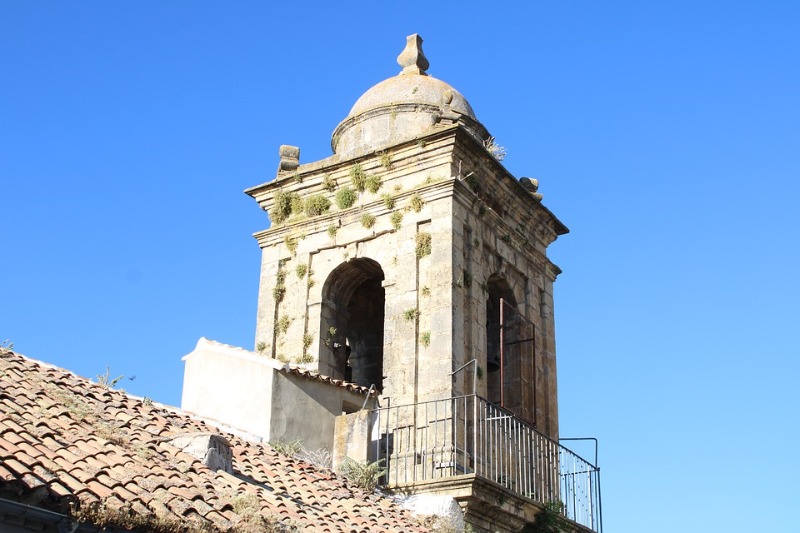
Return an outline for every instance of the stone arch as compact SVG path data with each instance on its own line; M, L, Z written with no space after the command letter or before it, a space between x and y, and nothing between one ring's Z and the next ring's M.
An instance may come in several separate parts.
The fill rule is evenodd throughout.
M505 345L516 340L518 336L516 329L517 300L511 287L505 277L495 273L487 279L486 318L486 355L487 383L487 399L498 405L504 405L506 397L517 395L522 391L510 390L509 385L514 382L512 373L513 363L508 357L501 357L501 352ZM501 329L501 315L503 319Z
M320 372L328 375L364 386L375 385L378 390L382 390L383 370L383 352L385 293L383 286L384 273L378 261L367 258L356 258L342 263L331 272L322 288L320 363Z

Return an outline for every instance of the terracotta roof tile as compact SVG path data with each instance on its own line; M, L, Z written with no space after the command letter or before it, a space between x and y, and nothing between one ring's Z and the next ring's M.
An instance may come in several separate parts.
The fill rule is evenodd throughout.
M305 462L279 455L269 446L225 433L178 410L155 404L147 404L120 391L105 388L66 371L5 351L0 356L0 494L16 494L21 501L35 495L41 505L63 513L66 508L61 502L76 498L83 508L93 503L135 514L144 519L153 516L192 523L219 531L232 531L243 517L256 512L285 522L291 521L304 531L426 531L417 520L390 500L350 488L329 470L320 470ZM212 470L162 439L185 433L217 433L231 444L235 474ZM287 367L282 371L351 388L349 384L299 368Z
M100 482L96 479L90 479L85 485L97 496L102 499L107 498L113 494L113 490Z

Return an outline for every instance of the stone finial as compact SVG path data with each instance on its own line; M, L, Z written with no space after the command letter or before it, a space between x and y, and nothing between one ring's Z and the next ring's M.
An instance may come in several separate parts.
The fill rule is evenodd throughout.
M279 149L280 162L278 170L279 175L283 173L292 172L298 168L299 164L300 149L297 147L289 145L281 145Z
M406 46L397 59L398 64L403 68L400 74L415 74L426 75L425 71L430 67L429 62L425 56L422 47L423 39L417 34L408 35Z
M524 188L529 192L534 199L538 200L542 200L543 196L542 194L537 192L539 184L538 180L534 178L525 177L521 177L519 181Z
M539 184L537 179L533 178L525 177L521 177L519 181L527 191L532 192L537 192Z

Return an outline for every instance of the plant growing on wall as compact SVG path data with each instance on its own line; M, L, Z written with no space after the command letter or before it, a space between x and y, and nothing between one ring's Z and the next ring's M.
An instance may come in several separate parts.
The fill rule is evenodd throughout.
M298 278L300 279L304 278L308 270L308 268L307 264L303 263L297 265L295 271Z
M492 135L483 142L484 146L489 153L498 161L503 161L506 155L506 148L498 144Z
M355 189L359 192L364 192L366 188L367 177L367 173L365 172L360 164L355 164L350 170L351 181Z
M326 174L322 182L322 188L331 194L336 189L337 183L329 174Z
M386 193L382 195L383 202L386 209L391 210L394 208L395 204L395 197L388 193Z
M532 526L528 526L524 531L528 533L561 533L569 530L564 527L564 522L561 516L561 511L564 505L559 501L551 501L545 504L544 508L536 515L536 519Z
M307 216L317 216L325 213L330 209L331 203L328 198L321 194L314 194L306 199L304 206L304 211Z
M424 347L428 347L430 344L431 339L431 335L430 331L426 331L421 333L420 338L420 344Z
M273 199L273 206L269 213L271 219L274 224L280 224L284 222L293 214L294 208L299 202L300 206L299 210L295 212L302 212L302 202L297 194L298 193L284 191L279 189L276 192Z
M382 152L378 152L379 156L379 162L385 169L389 170L392 168L392 164L391 153L384 151L380 151Z
M285 283L286 273L284 269L284 264L282 261L279 265L278 270L276 274L276 284L273 290L273 297L277 304L278 303L282 302L285 295Z
M355 202L358 196L356 192L352 188L348 187L343 187L336 192L335 199L336 205L341 209L346 209L352 206Z
M297 237L290 235L286 235L284 238L284 243L289 251L293 256L296 254L298 243Z
M420 311L416 308L410 308L406 310L405 310L403 314L405 320L409 322L413 322L414 321L419 317L420 313Z
M382 185L382 180L380 176L373 174L367 176L365 183L366 190L374 194L378 192Z
M281 334L285 334L288 330L291 320L288 316L282 315L278 320L276 324L276 328L277 332Z
M417 193L413 194L409 200L411 209L417 213L421 211L425 203L421 196Z
M313 361L313 357L308 353L308 349L313 343L315 337L311 334L307 333L303 335L303 343L302 347L303 351L302 355L298 358L298 362L303 363L308 363Z
M303 213L304 207L304 202L302 198L296 193L291 193L290 198L291 211L292 215L298 215Z
M327 227L327 233L330 239L335 239L338 230L336 226L332 225Z
M298 356L295 360L295 362L301 364L305 364L310 363L314 361L313 356L307 353L303 353L302 355Z
M363 227L369 229L373 227L375 223L375 216L369 213L363 213L360 220Z
M313 335L306 333L308 334L304 334L303 339L303 349L305 350L309 347L310 347L313 342L313 338L314 339Z
M430 233L424 232L420 232L415 236L416 242L416 257L419 259L431 254L432 250L432 238Z
M399 230L402 225L403 213L399 211L394 211L390 217L390 221L392 225L395 230Z

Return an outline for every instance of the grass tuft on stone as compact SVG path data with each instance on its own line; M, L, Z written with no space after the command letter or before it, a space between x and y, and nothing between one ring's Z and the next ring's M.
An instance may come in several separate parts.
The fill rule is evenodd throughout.
M390 221L392 225L395 230L399 230L402 226L403 214L401 211L394 211L390 217Z
M356 191L360 192L364 192L366 188L367 182L367 174L363 168L360 164L355 164L350 170L351 181Z
M368 229L372 228L375 224L376 219L375 216L369 213L363 213L360 219L362 226Z
M307 216L317 216L325 213L331 208L331 202L327 197L321 194L314 194L306 199L304 203L304 211Z
M343 187L342 189L338 190L335 196L335 202L339 209L347 209L351 207L355 202L358 196L356 191L349 187Z

